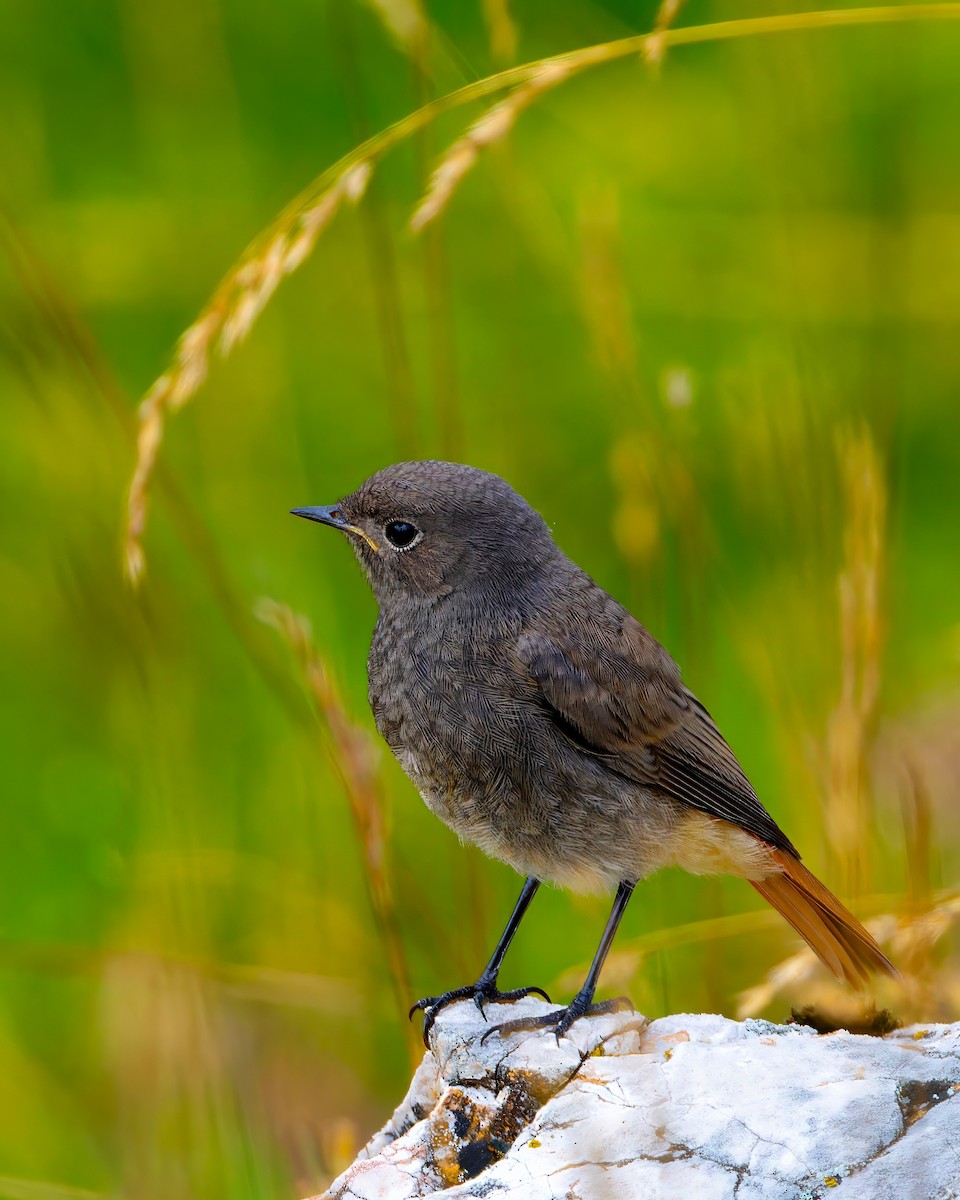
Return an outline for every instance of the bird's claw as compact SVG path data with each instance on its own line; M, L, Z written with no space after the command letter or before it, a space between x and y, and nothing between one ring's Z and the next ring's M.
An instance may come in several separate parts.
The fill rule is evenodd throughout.
M535 986L520 988L504 992L500 991L493 981L481 979L477 983L456 988L437 996L425 997L415 1003L409 1010L408 1019L412 1019L414 1013L422 1010L425 1014L423 1028L423 1039L425 1047L429 1049L429 1035L438 1016L443 1009L454 1002L464 999L472 999L481 1013L485 1018L485 1005L492 1003L505 1003L515 1001L535 992L550 1004L550 998L544 990Z
M570 1005L539 1016L533 1016L515 1019L495 1025L485 1031L480 1040L482 1045L493 1033L503 1036L519 1032L533 1031L541 1029L553 1029L558 1043L576 1021L585 1015L594 1016L616 1012L633 1006L628 997L623 996L598 1003L578 1003L577 997Z

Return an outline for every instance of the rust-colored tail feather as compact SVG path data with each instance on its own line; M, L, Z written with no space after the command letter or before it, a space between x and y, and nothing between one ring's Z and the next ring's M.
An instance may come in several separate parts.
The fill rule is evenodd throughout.
M762 879L749 882L789 922L821 960L842 981L862 989L871 972L882 971L896 976L896 971L873 937L831 892L797 859L785 851L773 850L772 857L781 871Z

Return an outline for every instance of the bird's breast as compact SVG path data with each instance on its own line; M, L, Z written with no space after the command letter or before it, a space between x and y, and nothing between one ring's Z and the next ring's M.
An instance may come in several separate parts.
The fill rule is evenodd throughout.
M540 690L514 652L519 631L479 635L475 628L399 622L388 617L379 621L369 657L369 695L378 729L430 809L458 834L523 873L586 892L613 888L622 879L636 879L659 864L658 847L664 842L663 812L646 795L582 750L555 725Z
M491 754L499 743L506 743L512 734L523 692L522 680L506 668L504 648L448 632L387 630L377 632L369 659L369 697L379 731L392 748L433 754L434 758L454 755L459 763L472 752Z
M385 616L378 624L368 662L370 702L379 731L431 807L448 822L467 809L501 803L523 783L515 775L533 765L536 739L529 719L533 702L531 681L513 662L511 648L514 638L480 633L477 627L463 622L397 621Z

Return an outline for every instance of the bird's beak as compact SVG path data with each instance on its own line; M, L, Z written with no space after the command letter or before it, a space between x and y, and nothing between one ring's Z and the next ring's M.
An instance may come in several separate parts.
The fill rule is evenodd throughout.
M357 535L367 542L375 554L379 552L379 545L362 529L345 521L337 505L305 507L292 510L290 514L333 527L343 532Z

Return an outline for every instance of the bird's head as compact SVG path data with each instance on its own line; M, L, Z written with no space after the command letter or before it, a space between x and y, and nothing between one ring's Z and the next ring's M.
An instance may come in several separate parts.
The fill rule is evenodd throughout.
M468 466L438 461L412 461L389 466L370 477L354 492L331 506L294 509L293 514L337 528L348 536L381 606L400 595L434 598L471 586L507 592L558 553L544 519L500 477Z

